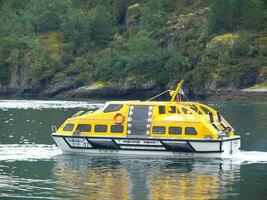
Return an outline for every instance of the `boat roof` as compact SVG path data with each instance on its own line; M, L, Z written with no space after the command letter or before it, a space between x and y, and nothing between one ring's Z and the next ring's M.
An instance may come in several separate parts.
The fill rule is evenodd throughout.
M186 105L199 104L201 103L193 102L178 102L162 101L144 101L136 100L133 100L129 101L109 101L105 103L110 104L115 104L132 105L148 105L146 106L155 105L163 105L161 106L168 105L180 105L178 104Z

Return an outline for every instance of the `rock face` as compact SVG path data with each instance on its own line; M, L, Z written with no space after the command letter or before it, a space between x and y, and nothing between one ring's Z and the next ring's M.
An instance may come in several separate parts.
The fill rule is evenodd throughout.
M62 93L66 91L74 89L76 87L75 80L76 76L74 74L70 74L67 76L65 76L65 79L63 81L55 83L56 84L49 84L48 87L47 87L43 89L45 90L41 91L41 95L44 96L53 97Z
M13 94L18 93L18 94L22 92L23 88L26 88L28 85L28 81L27 83L28 77L28 72L27 67L23 66L18 66L16 67L11 69L8 80L5 84L0 84L0 94Z
M69 91L64 94L66 96L83 98L86 97L91 97L114 98L128 98L132 97L132 98L136 97L141 98L149 97L154 94L161 91L161 88L157 86L155 82L150 82L139 84L141 83L131 83L127 82L122 84L112 83L114 84L106 84L98 82L87 86L83 86L76 89L72 90Z
M41 82L35 83L29 83L29 72L27 68L28 67L23 66L21 67L17 67L12 69L9 76L8 81L6 84L0 84L0 95L10 95L19 96L23 95L28 96L46 96L51 97L56 95L66 90L72 89L74 86L73 77L68 77L70 76L65 77L64 81L60 83L52 85L50 80L42 80Z
M135 82L134 80L122 83L105 83L99 82L93 83L87 86L79 86L75 85L75 76L73 75L67 76L61 83L53 84L44 81L36 85L29 85L27 82L27 69L17 69L13 71L8 85L0 84L0 95L11 95L57 97L66 98L64 97L93 98L97 97L102 98L117 98L140 99L147 99L161 92L166 89L161 87L154 81L142 82L144 83ZM263 82L254 86L255 82L258 79L266 81L266 77L265 68L263 68L259 76L257 70L249 70L235 82L230 83L226 80L217 81L210 79L205 86L200 86L198 90L189 87L189 94L190 98L194 97L201 98L232 99L267 99L267 82ZM236 83L241 83L242 90L236 88Z
M145 98L157 93L161 91L161 88L157 85L155 81L149 81L141 83L134 80L129 80L125 82L121 83L107 83L97 82L90 84L87 86L77 86L75 83L76 74L69 75L64 77L63 81L59 82L53 84L50 80L43 80L39 83L33 84L28 84L28 76L29 76L27 68L17 68L12 71L10 77L9 81L6 85L0 84L0 96L12 95L15 96L28 96L63 97L73 97L86 98L91 97L112 98L116 97L119 98L125 98L130 97L135 98Z
M258 73L256 69L255 68L251 68L253 69L249 69L243 76L242 79L242 83L241 87L246 88L251 86L255 84L257 79Z
M140 19L140 14L141 8L140 4L135 4L133 5L128 7L126 15L126 26L129 27L134 26L138 26Z

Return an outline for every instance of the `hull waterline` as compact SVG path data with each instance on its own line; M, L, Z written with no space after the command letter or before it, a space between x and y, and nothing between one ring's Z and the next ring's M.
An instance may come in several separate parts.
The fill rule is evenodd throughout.
M64 136L60 135L52 134L52 136L58 146L64 154L72 154L95 155L114 155L121 156L126 155L141 156L159 156L192 157L210 157L215 158L226 157L232 154L239 152L240 146L240 137L238 136L222 139L213 140L177 139L133 138L95 137L69 136Z

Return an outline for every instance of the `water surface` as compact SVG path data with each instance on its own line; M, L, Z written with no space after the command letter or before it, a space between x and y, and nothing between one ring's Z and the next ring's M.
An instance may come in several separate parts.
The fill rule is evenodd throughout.
M241 102L229 102L225 103L215 102L209 102L210 105L219 110L236 129L242 138L242 152L229 158L219 159L181 159L158 157L140 157L128 156L123 157L101 156L72 156L62 155L61 151L56 147L50 136L50 125L59 125L69 116L80 110L93 109L103 102L87 101L46 101L0 100L0 199L246 199L263 199L267 194L266 186L267 182L267 102L255 102L251 103Z

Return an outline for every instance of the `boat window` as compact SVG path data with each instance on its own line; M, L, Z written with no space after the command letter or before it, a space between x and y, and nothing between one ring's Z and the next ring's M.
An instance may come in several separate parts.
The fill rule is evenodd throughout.
M205 114L208 114L210 111L205 107L201 106L200 108L204 111Z
M165 106L159 106L159 114L165 114Z
M197 135L197 132L195 128L193 127L186 127L185 130L185 134L188 135Z
M211 125L218 131L221 130L214 124Z
M186 114L193 114L186 108L182 108L183 113Z
M176 106L170 106L169 109L169 113L176 113Z
M118 111L124 106L120 104L111 104L109 105L105 108L103 112L105 113Z
M74 127L74 124L66 124L66 125L63 129L63 131L72 131Z
M196 112L198 112L198 108L194 105L190 105L190 108Z
M123 133L123 125L112 125L111 128L111 132L114 133Z
M76 130L82 132L90 132L91 130L91 125L87 124L80 124L78 125Z
M178 135L182 134L182 128L180 127L169 127L169 134L176 134Z
M223 129L226 129L225 125L222 123L219 124L221 125Z
M107 132L107 125L95 125L95 132Z
M166 130L166 127L162 126L154 126L153 129L153 134L165 134Z

